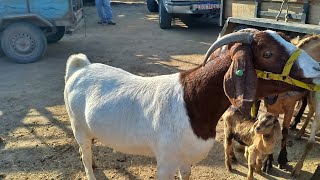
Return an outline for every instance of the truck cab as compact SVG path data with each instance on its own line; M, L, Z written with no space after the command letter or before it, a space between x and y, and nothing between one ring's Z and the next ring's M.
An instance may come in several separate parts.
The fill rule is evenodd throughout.
M47 47L47 43L54 43L59 41L66 33L70 33L80 26L83 21L83 5L82 0L6 0L1 0L0 7L0 55L3 51L8 58L13 60L18 63L30 63L38 60L45 54Z
M199 15L197 16L206 15L212 15L217 16L220 14L221 8L221 0L147 0L147 7L150 12L159 12L159 22L160 28L165 29L167 29L171 27L171 22L173 17L181 15Z

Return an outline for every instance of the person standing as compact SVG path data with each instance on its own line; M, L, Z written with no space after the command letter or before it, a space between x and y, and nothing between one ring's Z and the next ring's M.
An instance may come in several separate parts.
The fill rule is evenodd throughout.
M111 19L113 19L111 7L110 2L110 0L95 0L95 2L98 14L100 18L100 21L98 21L98 24L103 24L116 25L116 23Z

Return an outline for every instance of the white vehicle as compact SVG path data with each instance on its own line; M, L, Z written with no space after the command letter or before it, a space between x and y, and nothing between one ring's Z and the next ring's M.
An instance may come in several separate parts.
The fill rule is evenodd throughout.
M160 28L165 29L167 29L171 27L171 22L173 17L177 15L187 14L188 15L195 15L199 16L207 14L216 16L220 15L221 5L221 0L147 0L147 7L150 12L158 12L159 10L159 22Z

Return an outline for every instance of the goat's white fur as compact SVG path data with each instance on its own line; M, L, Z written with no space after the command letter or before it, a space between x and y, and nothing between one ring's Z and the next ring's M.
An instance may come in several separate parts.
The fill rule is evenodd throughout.
M302 156L299 160L292 172L293 177L294 176L299 175L301 170L303 166L304 161L307 155L314 145L315 141L315 136L320 127L320 92L310 92L310 96L309 98L310 104L309 111L314 111L315 113L314 119L311 126L311 129L308 141ZM300 131L299 133L300 137L302 135ZM306 124L302 125L305 126Z
M91 139L95 138L117 151L132 154L155 156L157 160L158 168L158 179L168 180L173 178L176 170L180 169L182 179L188 179L191 172L191 164L195 163L206 157L214 142L214 139L203 140L198 138L193 132L187 114L183 97L183 90L179 80L179 74L166 75L151 77L143 77L137 76L120 69L97 63L91 65L86 56L81 54L70 56L67 64L66 81L64 96L72 127L76 139L80 146L83 156L83 162L87 173L88 179L95 179L91 167Z

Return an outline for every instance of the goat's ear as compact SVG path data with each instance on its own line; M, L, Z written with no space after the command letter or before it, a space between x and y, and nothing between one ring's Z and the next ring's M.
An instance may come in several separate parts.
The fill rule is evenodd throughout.
M229 99L232 105L238 107L241 112L246 116L250 116L250 110L255 100L257 85L257 78L253 63L253 57L251 49L249 45L236 44L229 48L231 49L229 50L232 61L232 63L224 77L224 90L226 95Z
M297 36L291 40L291 43L295 45L295 46L298 45L299 41L300 41L300 37L298 36Z
M286 33L281 32L277 32L282 38L289 42L291 41L290 37L285 34Z

